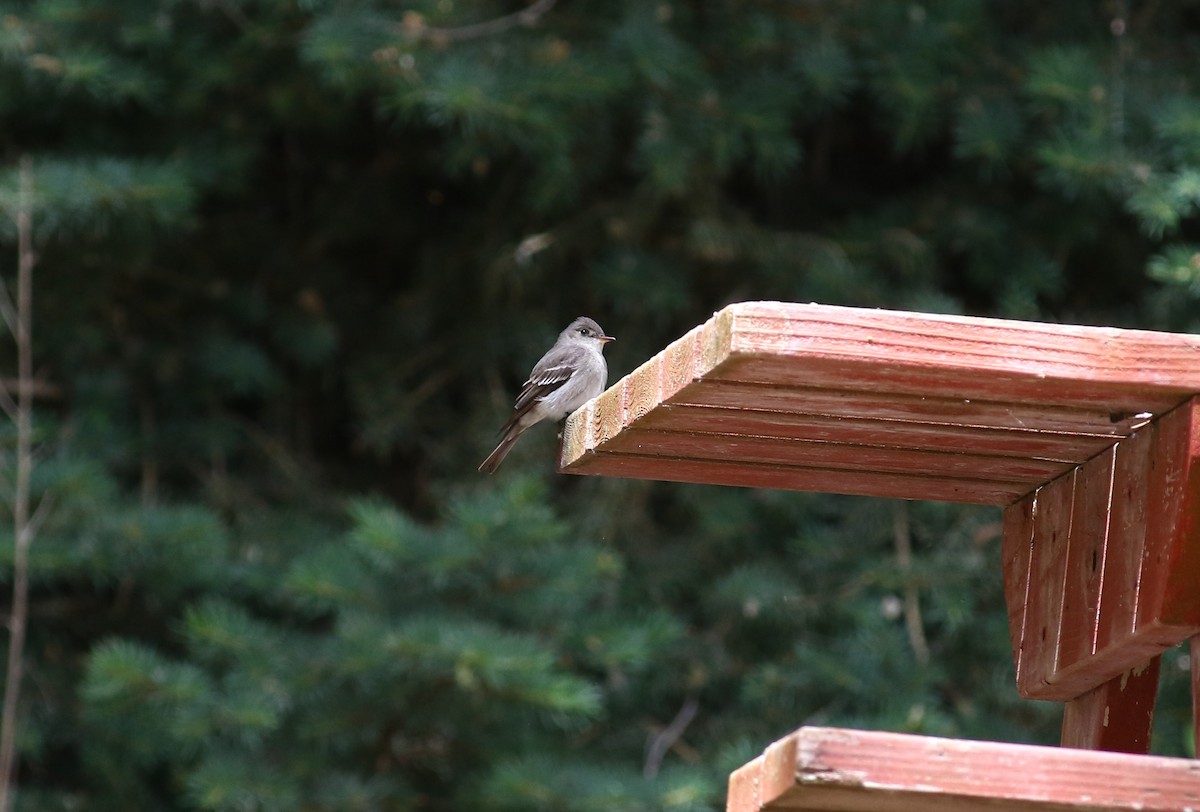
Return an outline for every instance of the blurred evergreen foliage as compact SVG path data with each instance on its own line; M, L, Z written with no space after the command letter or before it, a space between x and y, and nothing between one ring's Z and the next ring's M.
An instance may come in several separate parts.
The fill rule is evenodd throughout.
M4 0L0 9L0 249L13 258L16 160L32 155L35 181L37 367L58 394L38 402L44 449L36 486L56 493L55 509L32 551L34 587L18 810L719 809L727 773L803 722L1021 741L1055 741L1057 709L1015 696L999 574L997 513L955 506L555 477L553 430L532 431L494 479L475 472L527 369L569 319L586 312L621 339L608 353L614 380L728 301L771 298L1200 331L1200 294L1200 3L724 2L559 1L516 25L473 28L528 8L515 1L278 0ZM1167 653L1155 751L1192 754L1184 656ZM919 598L926 660L902 617L913 588ZM898 510L912 532L912 570L896 564ZM11 573L11 538L0 547L0 582ZM690 708L695 715L677 739L664 731Z

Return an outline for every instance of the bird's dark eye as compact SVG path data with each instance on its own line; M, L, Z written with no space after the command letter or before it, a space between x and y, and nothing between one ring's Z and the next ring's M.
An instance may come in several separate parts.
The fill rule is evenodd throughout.
M592 333L589 329L584 327L579 329L580 334L584 336L588 336Z

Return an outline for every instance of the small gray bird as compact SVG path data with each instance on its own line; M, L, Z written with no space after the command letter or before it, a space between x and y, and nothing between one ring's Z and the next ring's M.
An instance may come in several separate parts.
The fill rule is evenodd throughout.
M499 444L478 469L492 474L506 457L521 434L534 424L546 419L561 420L603 391L607 383L607 367L602 351L605 344L616 339L606 335L596 322L586 317L578 317L562 332L553 347L536 364L516 400L513 413L501 431L503 436Z

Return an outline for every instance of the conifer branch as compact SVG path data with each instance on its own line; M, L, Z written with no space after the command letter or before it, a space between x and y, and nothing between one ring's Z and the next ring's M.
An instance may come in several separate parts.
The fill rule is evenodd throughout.
M434 27L426 26L419 16L407 16L404 26L407 33L416 38L442 43L475 39L497 34L518 26L530 27L556 4L557 0L537 0L533 4L520 11L484 22L456 27Z

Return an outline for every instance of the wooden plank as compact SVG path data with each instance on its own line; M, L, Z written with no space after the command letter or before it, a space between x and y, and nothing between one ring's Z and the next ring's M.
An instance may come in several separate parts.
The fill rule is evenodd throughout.
M579 458L570 469L571 473L757 488L813 491L817 492L995 505L1012 503L1027 491L1024 485L1008 482L963 479L923 474L903 474L796 466L772 465L713 459L687 459L629 454L608 454L603 452Z
M585 415L586 419L582 424L586 431L580 434L577 443L578 451L589 450L603 443L612 442L626 425L626 414L627 394L631 387L628 378L623 385L611 387L576 413ZM572 415L565 426L563 436L563 454L573 447L571 429L575 415ZM646 364L637 371L642 374L649 374Z
M1057 669L1066 573L1067 553L1072 522L1076 471L1072 472L1037 490L1036 496L1027 599L1025 612L1018 686L1022 694L1028 696L1040 694L1051 681Z
M1161 656L1155 656L1148 661L1127 671L1065 704L1061 740L1062 746L1098 750L1142 754L1149 752L1153 715L1159 684Z
M695 477L652 471L648 453L629 432L649 428L666 432L748 436L742 450L764 457L741 460L749 465L795 464L804 467L843 468L853 451L834 451L834 460L821 466L812 459L819 447L754 441L754 437L861 446L865 466L879 458L874 448L923 452L887 460L870 473L1020 482L1030 488L1002 489L1019 497L1065 470L1043 463L1076 464L1100 453L1151 416L1164 412L1200 388L1200 338L1170 334L947 317L807 305L745 303L726 308L629 374L566 424L561 465L566 472L597 474L615 471L618 457L629 454L645 457L633 467L655 479L691 480ZM679 457L700 458L704 453L698 446L685 454L664 446L658 453L666 467ZM964 455L944 471L929 454L952 451ZM994 467L993 455L1020 460L1020 473ZM727 444L714 448L712 456L722 458L731 450ZM704 410L695 407L719 407L746 412ZM887 486L875 495L890 495L897 489ZM801 460L780 459L799 452Z
M1004 509L1002 529L1002 570L1013 658L1018 685L1022 678L1022 652L1026 610L1029 599L1030 571L1034 533L1034 517L1037 501L1037 495L1035 491Z
M620 431L695 382L727 349L727 321L715 318L693 329L637 368L569 418L563 434L562 460L572 459L591 453L599 445L610 442L619 435Z
M1096 635L1095 651L1103 651L1122 646L1133 633L1142 556L1145 542L1147 508L1149 496L1147 477L1156 431L1152 425L1116 446L1108 538L1101 591L1101 612ZM1149 657L1141 657L1127 668ZM1125 668L1117 667L1113 673L1118 673Z
M1073 749L957 740L901 734L826 728L800 728L733 775L727 799L728 812L759 812L765 810L835 810L842 812L955 812L965 809L986 809L992 812L1046 812L1118 810L1168 812L1200 808L1200 761Z
M820 388L810 385L787 385L776 383L745 383L704 378L701 383L681 388L668 400L670 404L759 409L839 417L907 421L920 424L985 427L1110 437L1110 441L1132 434L1133 416L1098 407L1071 407L1016 403L1004 399L960 398L942 397L932 393L914 395L891 392L873 392L836 387Z
M660 375L660 397L664 400L674 397L682 390L701 378L707 369L704 363L703 347L706 334L706 325L700 325L669 345L659 354L663 359Z
M819 355L788 356L773 354L768 345L734 355L704 377L708 380L850 388L861 391L895 393L914 396L924 393L947 398L980 399L1003 402L1097 409L1112 413L1144 411L1161 414L1195 391L1186 387L1158 390L1146 387L1138 381L1123 381L1079 379L1050 374L1038 375L995 367L927 366L919 363L905 364L901 358L894 356L848 354L844 357L823 357Z
M759 788L763 767L764 756L760 756L731 773L728 784L726 812L759 812L763 807Z
M731 774L729 791L727 795L727 812L759 812L765 800L777 798L787 792L795 780L796 751L797 737L791 736L777 741L768 746L763 754L747 765Z
M1161 395L1167 405L1200 390L1200 337L1133 330L1038 323L769 302L756 302L730 306L722 313L729 322L730 355L766 360L763 370L770 381L781 382L769 360L802 357L833 375L866 361L890 384L902 386L910 380L916 393L958 393L960 385L972 392L995 391L1008 400L1043 402L1108 402L1117 392L1119 400L1140 392L1152 399ZM976 388L957 374L962 371L975 378ZM862 382L868 386L881 379L873 376ZM733 380L756 380L731 373ZM801 368L784 364L783 371Z
M1076 470L1075 493L1066 561L1057 665L1049 680L1059 685L1069 682L1077 670L1083 684L1065 689L1075 694L1094 686L1088 664L1094 653L1100 610L1100 592L1104 570L1116 449L1110 449Z
M846 342L851 353L905 352L922 359L982 368L975 356L1005 368L1024 368L1031 359L1038 374L1049 366L1073 370L1072 376L1107 380L1130 380L1129 373L1140 376L1149 385L1160 385L1177 374L1182 382L1200 380L1196 363L1200 356L1200 336L1101 326L1076 325L813 304L759 301L734 304L720 312L731 321L729 332L735 336L755 336L755 345L766 339L785 352L820 338ZM732 351L743 349L739 339L729 343Z
M1155 422L1156 435L1148 478L1150 498L1138 589L1135 635L1143 639L1160 641L1164 646L1174 645L1200 631L1200 398L1195 398Z
M831 442L859 445L1009 456L1078 464L1112 446L1113 437L1003 428L931 424L912 421L835 416L755 409L671 404L669 408L653 411L636 422L637 428L713 434L724 434Z
M801 440L783 440L775 438L732 434L710 434L642 429L634 426L623 431L622 446L627 453L685 459L715 459L753 463L859 470L887 473L927 472L932 475L1022 483L1029 489L1072 467L1068 464L1054 461L980 454L952 453L922 450Z

